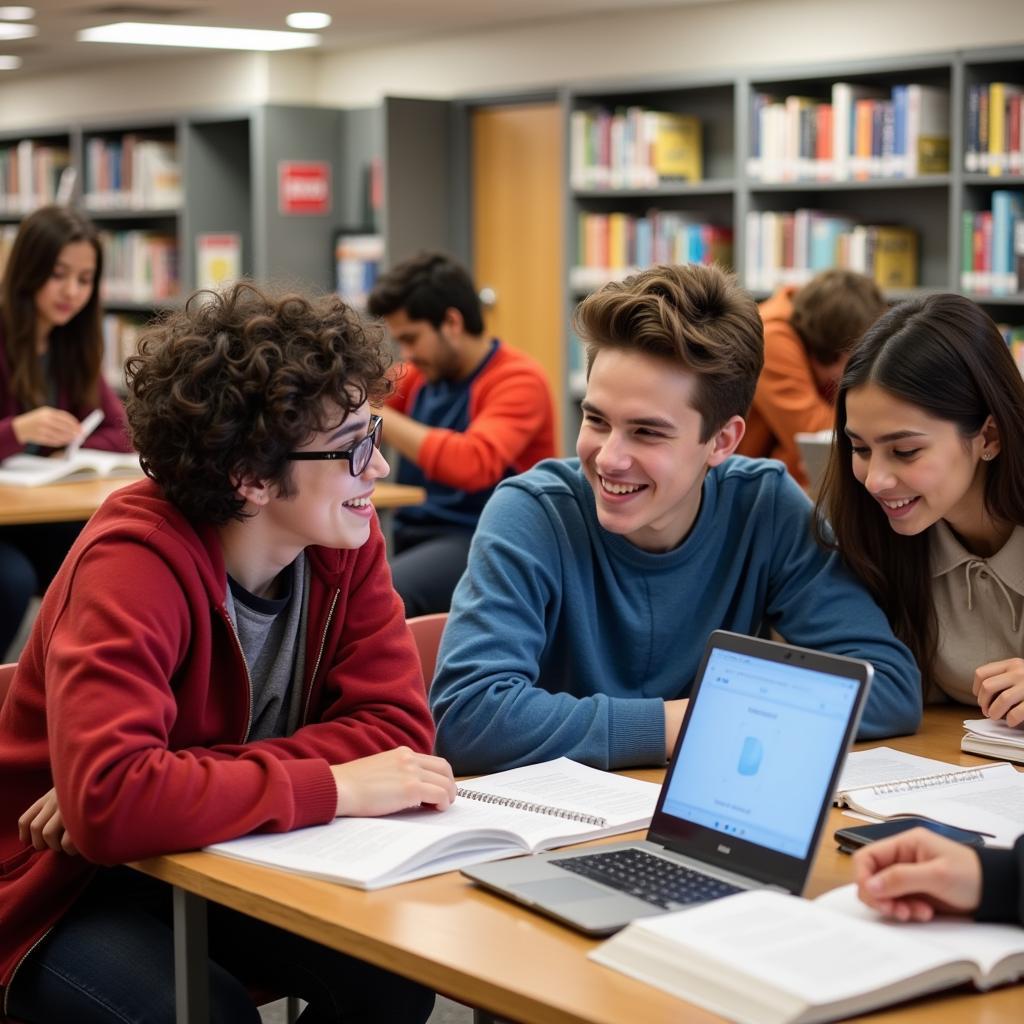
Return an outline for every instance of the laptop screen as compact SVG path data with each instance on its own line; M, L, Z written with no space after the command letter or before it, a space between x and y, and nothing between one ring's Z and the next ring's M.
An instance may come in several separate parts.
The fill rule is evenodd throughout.
M713 649L706 666L701 691L662 806L664 812L794 857L806 857L836 759L840 756L859 687L857 681L787 663L770 661L728 650Z
M743 637L744 643L712 644L693 696L653 828L669 837L707 838L701 845L717 860L716 853L735 853L741 861L757 860L755 850L760 847L762 863L769 850L787 860L808 861L855 723L866 682L858 663Z

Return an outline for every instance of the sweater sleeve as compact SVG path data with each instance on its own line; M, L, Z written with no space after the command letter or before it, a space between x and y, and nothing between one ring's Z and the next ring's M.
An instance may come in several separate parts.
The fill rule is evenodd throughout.
M435 427L426 435L419 452L418 463L427 477L447 486L466 491L476 491L494 487L517 462L544 426L552 422L552 402L547 384L541 373L532 367L516 362L502 367L482 376L476 386L480 389L470 423L464 432Z
M805 352L792 328L785 321L771 320L765 324L765 363L756 387L754 403L780 447L777 454L796 478L802 480L801 457L795 438L797 432L814 432L831 428L834 422L834 409L819 393Z
M257 831L284 831L333 819L337 792L327 761L321 755L287 761L253 745L237 758L198 748L170 749L170 734L180 712L173 682L177 671L191 656L191 625L186 601L179 598L181 583L157 554L137 541L108 541L83 553L46 647L45 676L50 760L58 799L69 834L86 859L109 864L196 847ZM191 707L188 714L203 714L203 708ZM235 685L230 678L219 685Z
M1013 850L1005 850L982 848L977 850L982 868L982 892L981 901L975 915L979 921L1012 922L1024 925L1024 834L1017 839Z
M119 398L101 376L98 382L100 406L104 414L103 422L84 443L84 447L119 452L128 452L132 450L124 408Z
M851 576L835 553L826 552L815 541L810 530L809 501L792 478L779 472L774 515L773 550L766 608L770 622L790 643L871 661L875 672L860 724L858 739L871 739L915 732L920 723L922 708L920 674L908 649L894 635L886 618L862 585Z
M548 690L540 681L540 666L559 624L559 609L563 598L557 528L538 499L518 486L506 484L498 488L486 506L473 539L467 571L457 587L438 658L439 669L429 695L437 726L437 749L460 774L487 772L564 756L604 769L664 762L664 704L660 698L613 698L601 693L584 696Z

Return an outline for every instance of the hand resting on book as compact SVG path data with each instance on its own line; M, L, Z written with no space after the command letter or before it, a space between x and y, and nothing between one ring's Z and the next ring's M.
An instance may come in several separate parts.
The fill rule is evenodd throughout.
M993 719L1005 719L1010 727L1024 726L1024 658L1011 658L980 666L975 672L972 689L983 715Z
M448 762L439 757L417 753L405 746L330 767L339 793L336 816L376 817L425 805L444 810L455 800L456 792L452 770Z
M854 854L853 864L859 899L871 908L902 921L929 921L938 913L967 914L977 909L981 898L982 878L981 863L974 849L921 828L916 828L864 847Z

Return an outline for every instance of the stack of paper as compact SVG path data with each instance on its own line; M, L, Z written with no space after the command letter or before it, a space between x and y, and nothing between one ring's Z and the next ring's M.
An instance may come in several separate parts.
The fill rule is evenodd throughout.
M999 759L1024 763L1024 728L1014 728L1002 721L982 719L980 720L965 720L963 724L966 731L961 743L961 750Z

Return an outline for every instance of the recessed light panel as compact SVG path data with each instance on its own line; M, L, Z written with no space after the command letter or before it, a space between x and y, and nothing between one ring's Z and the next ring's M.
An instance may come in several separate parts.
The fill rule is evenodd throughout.
M296 12L289 14L286 18L286 24L293 29L311 30L315 31L329 27L332 22L332 18L329 14L322 12L305 11L307 12Z
M0 40L11 40L28 38L33 37L37 34L37 27L33 25L13 24L12 23L0 22Z
M15 70L21 67L22 63L22 59L18 56L6 55L0 55L0 71L7 70Z
M34 8L27 6L0 6L0 21L28 21L33 19L36 13Z
M77 33L78 41L201 48L273 51L319 46L320 36L309 33L150 23L120 22L82 30Z

